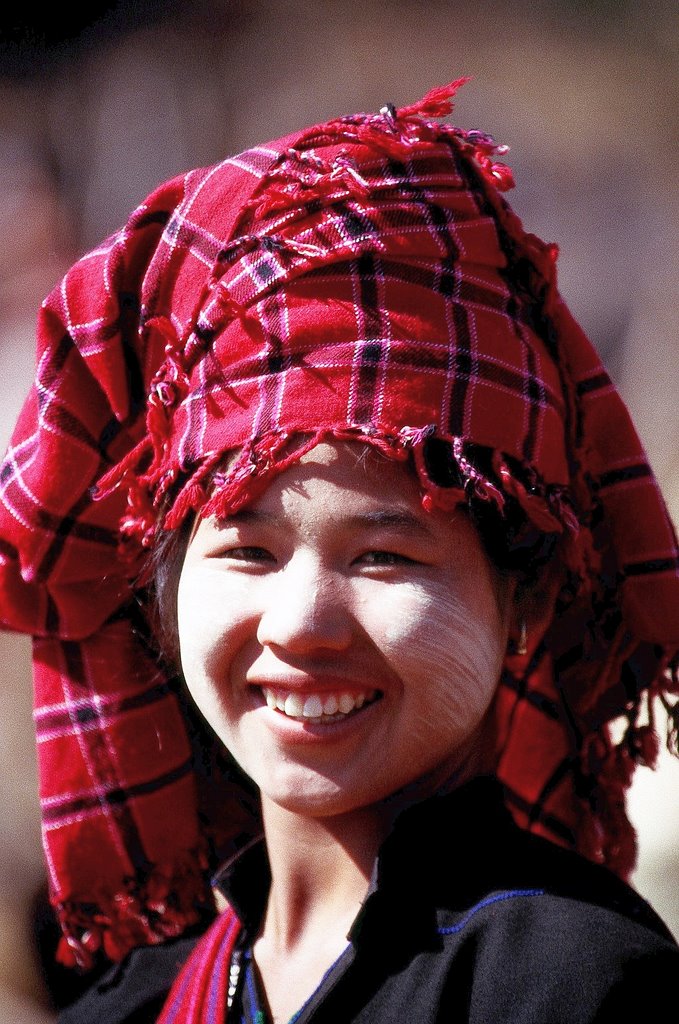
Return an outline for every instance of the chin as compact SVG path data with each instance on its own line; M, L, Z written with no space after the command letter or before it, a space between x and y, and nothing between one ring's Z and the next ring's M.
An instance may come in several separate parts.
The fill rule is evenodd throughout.
M304 773L292 772L288 778L273 780L259 780L259 786L262 800L279 807L290 813L309 818L326 818L347 814L365 809L383 802L389 794L384 792L375 790L366 792L365 787L347 785L315 773Z
M273 787L260 790L263 798L289 812L303 817L314 818L332 817L338 815L345 814L364 806L361 800L354 796L326 781L326 785L306 785L302 787Z

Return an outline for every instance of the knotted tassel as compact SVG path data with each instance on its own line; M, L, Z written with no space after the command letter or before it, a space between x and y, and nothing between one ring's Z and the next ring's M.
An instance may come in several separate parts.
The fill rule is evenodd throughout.
M453 108L452 99L460 88L470 80L470 76L464 76L445 85L435 87L417 102L399 109L396 115L398 119L416 116L424 118L437 118L444 117L450 114Z

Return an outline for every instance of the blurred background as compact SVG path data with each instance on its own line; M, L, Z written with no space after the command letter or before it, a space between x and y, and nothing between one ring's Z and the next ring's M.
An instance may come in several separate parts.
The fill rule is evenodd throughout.
M76 257L121 224L139 201L161 180L295 128L356 110L378 110L387 100L398 106L416 100L433 86L467 73L474 79L459 95L453 120L464 127L485 129L512 147L508 159L519 186L509 198L529 230L560 244L560 288L601 353L629 404L675 519L679 521L679 302L679 132L679 20L674 0L476 0L209 0L120 2L86 4L86 15L61 7L52 24L30 2L0 16L0 438L3 448L33 371L33 331L37 306ZM0 719L0 793L4 818L0 842L0 1020L15 1023L53 1021L34 951L30 907L43 882L30 706L30 660L25 639L0 635L5 710ZM639 770L630 805L639 834L640 860L634 882L679 935L679 764L663 754L657 771Z

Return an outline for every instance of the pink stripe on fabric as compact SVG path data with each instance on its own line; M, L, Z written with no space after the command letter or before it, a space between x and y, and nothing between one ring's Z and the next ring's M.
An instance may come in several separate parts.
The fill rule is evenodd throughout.
M225 1019L226 991L226 977L223 972L224 966L230 959L231 953L240 928L240 923L233 910L229 907L202 938L183 967L170 993L157 1024L221 1024Z

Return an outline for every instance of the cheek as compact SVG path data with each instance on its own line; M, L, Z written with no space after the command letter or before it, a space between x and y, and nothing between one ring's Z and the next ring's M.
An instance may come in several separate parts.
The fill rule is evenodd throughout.
M492 589L482 587L452 587L445 585L424 588L406 584L382 602L381 613L385 653L405 684L416 687L430 698L420 704L422 714L436 713L479 718L485 711L497 685L506 649L508 626Z
M245 593L237 581L228 581L223 573L203 567L199 569L187 566L182 573L178 587L177 610L180 658L185 679L191 691L198 685L206 685L222 676L227 665L230 654L238 643L238 637L247 619Z

